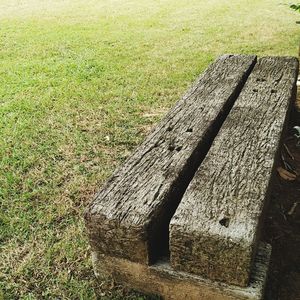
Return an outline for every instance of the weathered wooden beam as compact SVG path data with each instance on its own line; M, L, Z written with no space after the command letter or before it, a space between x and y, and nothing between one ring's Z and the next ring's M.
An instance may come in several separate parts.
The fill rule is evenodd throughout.
M259 250L255 259L251 275L251 280L248 287L239 287L212 281L199 276L179 271L173 270L168 261L164 261L158 262L150 267L124 259L102 255L97 252L93 254L93 263L95 272L100 282L104 279L111 277L118 283L127 286L131 289L139 290L147 294L156 294L162 296L164 300L242 300L260 300L264 299L264 291L270 259L271 247L266 244L260 244Z
M251 266L258 240L265 206L267 202L271 176L282 134L290 107L295 98L296 82L298 71L298 62L297 58L274 57L259 58L240 95L214 141L208 153L190 184L170 224L170 240L171 264L175 269L193 273L215 280L242 286L248 286Z
M243 86L256 61L256 56L239 56L227 55L221 57L204 72L185 96L180 100L155 129L120 168L115 172L86 210L85 217L92 248L96 251L116 257L120 257L146 264L153 262L157 257L168 253L169 221L174 213L188 184L197 168L207 152L211 143Z

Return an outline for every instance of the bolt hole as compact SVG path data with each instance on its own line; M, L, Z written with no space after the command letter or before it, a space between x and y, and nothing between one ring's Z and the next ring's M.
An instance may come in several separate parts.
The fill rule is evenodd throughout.
M230 219L228 218L224 218L219 221L220 225L224 226L224 227L228 228L229 226Z
M192 241L188 240L189 241L185 241L184 244L186 248L191 249L192 247Z

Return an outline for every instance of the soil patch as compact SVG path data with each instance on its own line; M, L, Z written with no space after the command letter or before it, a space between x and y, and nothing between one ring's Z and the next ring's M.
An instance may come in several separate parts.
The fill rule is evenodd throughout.
M300 146L297 147L298 140L294 135L295 131L292 130L293 126L300 126L300 113L295 112L290 122L290 128L287 135L284 140L284 144L281 149L281 159L277 167L288 171L291 176L288 178L279 170L276 175L275 181L271 195L271 200L265 221L264 232L264 240L272 245L272 253L270 273L268 282L266 299L271 300L300 300Z

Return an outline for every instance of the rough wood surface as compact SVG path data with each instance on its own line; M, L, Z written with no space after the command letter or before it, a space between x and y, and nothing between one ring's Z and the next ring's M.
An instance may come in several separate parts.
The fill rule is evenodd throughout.
M100 252L113 256L127 258L133 261L144 263L148 263L168 249L168 230L169 222L176 208L185 189L208 149L212 141L257 60L255 56L240 56L226 55L221 57L205 71L189 91L175 106L155 129L137 149L121 168L117 170L89 206L86 211L85 216L92 247Z
M127 286L131 289L135 289L148 294L156 294L161 296L166 300L181 300L185 299L190 300L262 300L264 295L264 289L267 277L271 251L270 245L265 244L260 244L259 250L252 270L251 281L249 286L245 288L214 282L195 275L173 270L168 262L160 262L150 267L137 263L131 262L128 260L102 255L97 252L93 254L93 267L101 283L106 278L112 277L117 282Z
M250 268L255 251L264 209L267 202L270 179L273 172L273 166L291 101L295 99L295 85L298 72L298 62L296 58L268 57L258 60L241 93L213 143L211 148L191 182L170 224L170 240L171 264L176 269L198 274L214 280L219 280L237 285L246 286L249 281Z

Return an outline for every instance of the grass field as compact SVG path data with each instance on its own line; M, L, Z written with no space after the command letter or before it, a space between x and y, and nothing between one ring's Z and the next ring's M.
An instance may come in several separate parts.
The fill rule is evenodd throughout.
M5 299L94 299L97 291L95 287L82 215L84 208L96 190L142 139L154 123L158 121L202 70L217 56L224 53L252 53L261 55L297 55L299 32L295 22L298 16L280 1L268 0L226 0L218 1L190 0L153 0L0 0L0 289ZM106 299L124 299L118 291L101 298ZM142 297L127 296L137 300Z

